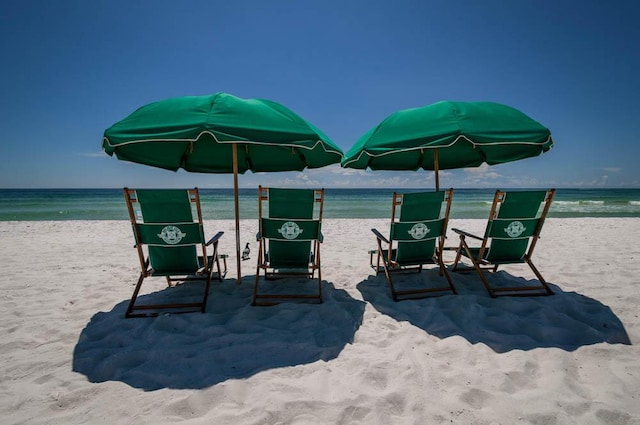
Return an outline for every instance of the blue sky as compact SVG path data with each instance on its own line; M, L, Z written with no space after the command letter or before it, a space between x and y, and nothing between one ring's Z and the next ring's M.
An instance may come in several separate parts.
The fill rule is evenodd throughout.
M284 104L321 129L345 151L370 128L395 111L445 100L498 102L516 107L552 130L556 147L539 157L497 166L441 172L441 187L640 187L640 145L635 138L640 115L640 1L446 1L347 1L241 1L26 0L4 2L0 8L0 159L0 188L95 187L232 187L232 176L171 172L116 160L100 151L103 130L146 103L170 97L226 92L239 96L271 99ZM380 172L345 170L336 166L299 173L251 174L240 175L240 187L267 185L342 187L433 187L433 172Z

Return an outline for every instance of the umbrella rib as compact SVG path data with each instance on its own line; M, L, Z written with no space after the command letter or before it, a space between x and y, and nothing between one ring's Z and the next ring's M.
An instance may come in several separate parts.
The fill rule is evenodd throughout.
M244 146L245 154L245 160L247 164L248 168L252 170L254 167L251 161L251 157L249 154L249 147L246 143Z
M362 150L357 157L350 161L345 162L345 167L354 162L358 162L363 155L367 155L372 158L376 158L396 154L400 152L406 152L423 149L437 149L450 147L462 139L472 144L474 148L480 144L470 139L464 135L459 135L454 141L446 145L432 146L421 146L395 150L378 154L373 154ZM489 145L531 145L542 146L551 141L551 136L548 136L546 140L542 142L493 142L483 143L484 146Z
M201 138L205 134L212 136L217 143L224 144L242 143L246 144L263 145L273 145L269 143L244 139L220 141L211 131L203 131L195 138L189 138L171 139L167 138L157 139L138 139L115 144L112 144L107 137L103 137L103 142L106 142L109 147L116 148L132 144L154 142L160 140L167 142L194 142ZM295 142L280 143L279 146L298 148L309 150L313 150L320 144L323 150L327 153L333 153L338 155L342 158L343 154L340 152L329 148L328 150L323 140L319 139L310 147L293 143Z
M325 152L337 154L341 157L344 155L340 152L332 149L327 149L327 148L323 140L317 139L313 145L309 147L302 145L297 144L293 142L283 143L279 143L278 145L283 147L300 148L298 149L314 150L319 144ZM252 140L222 141L218 140L216 136L212 133L207 131L202 133L208 133L215 139L217 143L223 144L238 143L242 143L254 145L262 145L271 146L274 144Z

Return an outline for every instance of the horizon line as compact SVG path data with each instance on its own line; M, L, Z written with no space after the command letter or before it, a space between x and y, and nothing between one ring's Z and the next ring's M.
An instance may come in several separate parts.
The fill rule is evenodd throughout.
M0 187L0 190L122 190L124 187L64 187ZM432 189L434 188L424 186L414 187L336 187L328 186L321 189L340 190L417 190ZM556 186L552 188L559 189L592 190L640 190L640 186L636 187L626 187L578 186ZM170 187L166 186L162 187L145 185L135 188L140 189L162 188L173 189L191 188L195 187L199 189L212 190L234 190L234 187L208 187L198 186ZM549 188L549 186L502 186L501 190L513 190L544 189ZM476 187L460 186L450 188L454 189L475 190L492 190L501 188L496 186L484 187ZM293 186L292 188L308 189L317 188L317 186ZM258 187L239 187L238 190L254 190ZM449 189L449 187L440 189L443 190Z

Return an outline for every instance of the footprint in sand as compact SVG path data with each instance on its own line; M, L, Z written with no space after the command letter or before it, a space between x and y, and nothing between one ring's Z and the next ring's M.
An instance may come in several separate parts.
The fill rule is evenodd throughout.
M479 409L483 407L486 401L491 398L491 394L482 390L474 388L464 393L460 396L460 400L474 408Z

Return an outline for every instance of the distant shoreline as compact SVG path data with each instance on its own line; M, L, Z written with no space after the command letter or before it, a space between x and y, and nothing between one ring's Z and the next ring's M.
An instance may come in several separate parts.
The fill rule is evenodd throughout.
M122 190L122 187L39 187L35 188L31 187L0 187L0 191L21 191L26 190L39 191L76 190L80 191L91 190L97 191L104 190L108 191L117 190ZM392 188L348 187L335 187L325 186L324 189L329 190L357 190L403 191L414 190L433 190L433 187L414 187ZM640 191L640 187L612 187L608 188L596 187L565 187L557 186L554 188L558 190L587 191L618 191L623 190ZM478 191L491 191L496 190L496 187L454 187L453 190ZM504 190L534 190L547 189L547 186L517 187L504 187L500 186L499 189ZM233 187L207 187L196 185L199 189L206 190L233 190ZM240 187L239 190L257 190L257 187ZM294 188L317 188L315 186L291 187ZM138 188L159 188L156 186L141 186ZM184 186L176 186L174 187L162 187L165 188L184 188ZM442 188L450 188L443 184Z
M0 189L0 221L17 221L117 220L128 220L122 189ZM556 218L589 217L640 217L640 189L558 189L548 217ZM361 219L390 217L391 197L394 189L375 188L353 189L325 189L324 218L348 218ZM487 218L495 189L454 189L451 218ZM205 219L234 219L234 189L200 189L202 207ZM239 189L240 219L257 219L257 188ZM395 189L401 193L432 189Z

